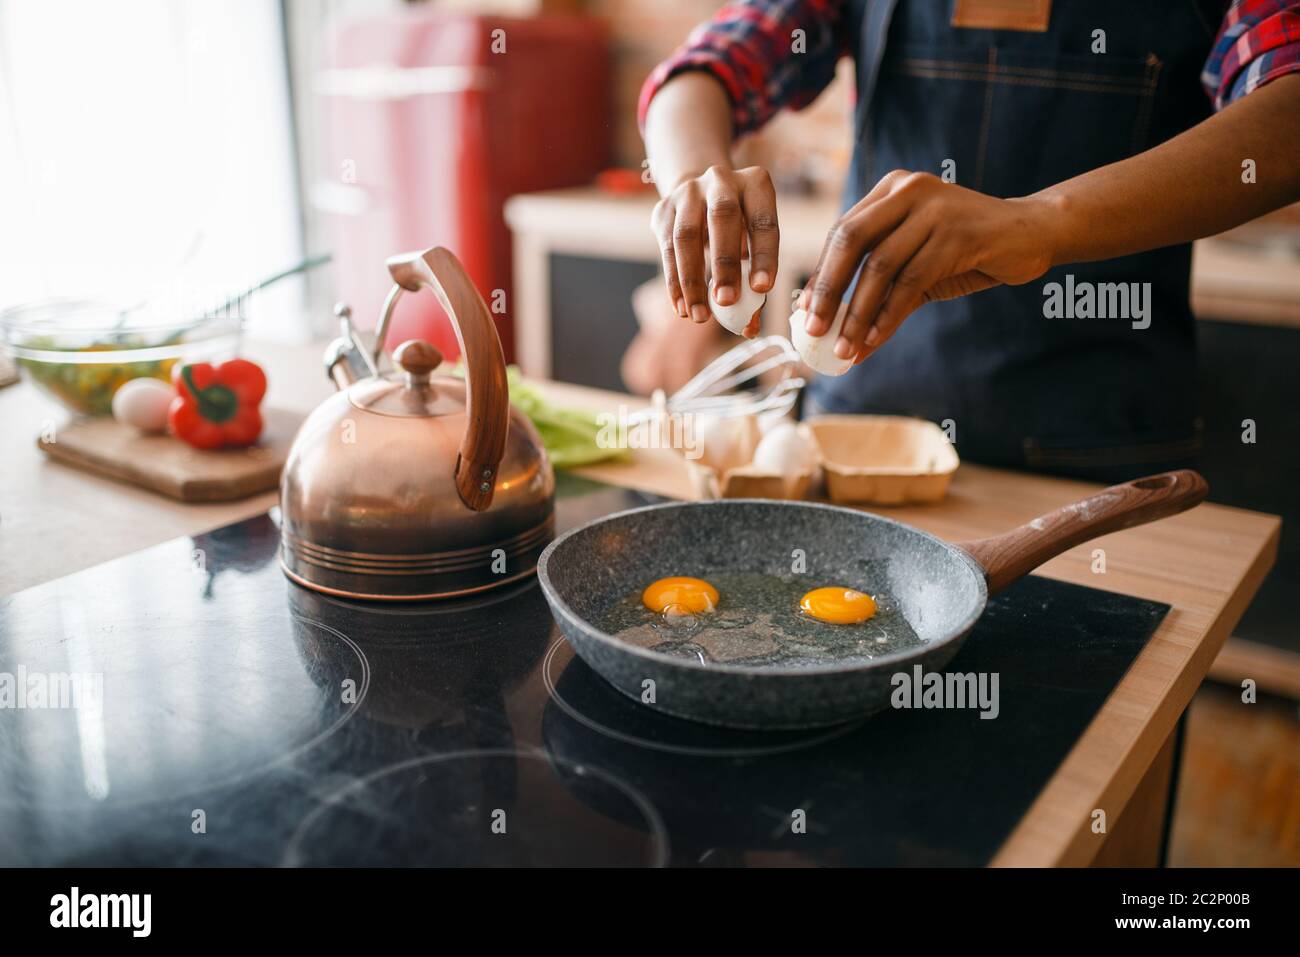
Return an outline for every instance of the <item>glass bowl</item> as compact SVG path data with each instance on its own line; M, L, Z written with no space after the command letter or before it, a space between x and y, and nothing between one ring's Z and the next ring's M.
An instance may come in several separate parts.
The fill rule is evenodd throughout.
M0 327L9 352L31 380L73 412L86 415L109 415L114 392L128 380L149 376L170 382L171 370L179 360L187 363L234 357L238 353L242 324L238 317L221 316L182 320L168 319L143 308L128 310L94 300L60 299L22 305L0 312Z

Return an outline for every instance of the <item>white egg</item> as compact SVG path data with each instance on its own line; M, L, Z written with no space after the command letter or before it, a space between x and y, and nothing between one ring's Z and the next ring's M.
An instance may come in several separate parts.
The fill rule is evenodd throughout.
M750 462L759 439L757 420L753 415L735 416L722 416L714 414L697 414L694 418L694 447L700 463L721 473L744 465Z
M806 330L807 314L801 309L795 309L791 314L791 341L805 363L818 373L837 377L848 372L853 366L852 358L843 360L834 354L834 344L843 327L847 313L847 304L842 304L828 332L821 337L813 337Z
M702 464L712 468L715 461L724 456L730 439L730 431L725 419L721 416L712 414L695 414L692 421L693 429L693 441L686 451L688 458L698 460Z
M813 471L817 464L816 453L811 443L794 423L786 421L774 426L763 436L755 450L752 462L754 467L768 474L791 475Z
M729 306L720 305L714 297L713 283L709 282L709 303L713 315L722 326L734 334L742 335L752 318L763 306L766 300L766 294L753 291L750 285L750 268L751 260L747 259L741 262L741 279L738 290L739 294L737 301Z
M131 380L120 386L113 396L111 406L113 416L118 422L135 428L143 432L163 432L166 428L169 407L176 393L171 385L158 379L145 377Z

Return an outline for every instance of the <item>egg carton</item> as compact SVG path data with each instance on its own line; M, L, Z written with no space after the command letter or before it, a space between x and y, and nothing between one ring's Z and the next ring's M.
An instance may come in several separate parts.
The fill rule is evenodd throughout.
M751 414L704 423L704 434L696 436L698 443L695 449L678 449L689 479L694 498L706 500L725 498L757 498L799 500L811 497L821 488L821 456L815 436L807 425L783 419L761 426L758 416ZM785 443L802 445L798 454L784 455L778 437L776 449L770 445L758 463L754 458L765 435L797 436Z
M892 505L937 502L944 498L959 463L957 452L940 427L927 420L902 416L872 415L826 415L810 418L806 424L814 437L821 455L826 491L832 502L843 503Z
M691 419L696 426L696 442L673 446L686 470L693 495L697 499L742 498L802 499L825 496L834 502L887 505L942 501L959 463L955 449L935 423L911 417L872 415L824 415L796 424L789 417L805 380L798 374L804 358L789 339L771 336L743 342L720 357L671 397L656 391L649 409L637 414L646 421ZM807 453L797 456L794 467L777 451L754 458L763 437L783 424L792 425Z

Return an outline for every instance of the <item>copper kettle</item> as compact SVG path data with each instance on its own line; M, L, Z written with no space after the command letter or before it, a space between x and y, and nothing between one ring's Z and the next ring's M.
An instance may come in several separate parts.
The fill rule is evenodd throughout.
M367 358L369 375L357 376L349 360L357 353L356 336L335 341L326 354L326 370L340 390L311 413L295 437L281 480L281 565L290 579L317 591L349 598L399 600L442 598L486 590L532 574L541 551L554 535L554 476L538 433L526 417L510 406L502 347L486 305L455 256L442 247L393 257L386 264L394 280L377 333L380 344L401 292L431 288L451 321L464 357L464 378L433 374L443 358L434 346L419 339L405 342L392 355L399 371L381 375Z

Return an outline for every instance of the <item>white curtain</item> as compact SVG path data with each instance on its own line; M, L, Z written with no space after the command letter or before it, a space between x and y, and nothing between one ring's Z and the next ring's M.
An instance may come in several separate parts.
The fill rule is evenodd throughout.
M263 0L0 0L0 306L51 296L87 296L131 303L145 296L185 309L196 308L300 261L303 251L281 4ZM306 335L300 283L292 281L255 299L249 317L251 333L280 339Z

